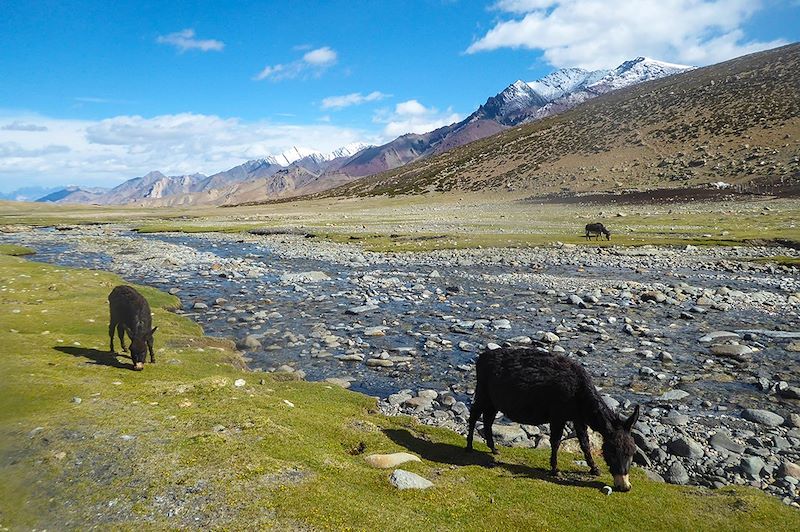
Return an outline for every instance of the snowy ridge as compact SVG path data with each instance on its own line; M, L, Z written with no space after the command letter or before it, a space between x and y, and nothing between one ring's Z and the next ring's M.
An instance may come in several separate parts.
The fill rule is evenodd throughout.
M256 166L264 164L262 163L274 164L286 167L297 161L308 157L317 162L326 162L341 157L350 157L370 145L363 143L352 143L347 145L326 153L303 147L293 147L283 153L276 155L270 155L262 159L258 159L246 162L245 165Z
M580 68L563 68L535 81L528 82L527 85L549 102L554 100L574 91L595 83L611 73L607 70L588 71Z
M587 88L602 88L602 93L626 87L631 85L664 77L694 69L695 67L664 62L644 57L637 58L623 63L593 84Z

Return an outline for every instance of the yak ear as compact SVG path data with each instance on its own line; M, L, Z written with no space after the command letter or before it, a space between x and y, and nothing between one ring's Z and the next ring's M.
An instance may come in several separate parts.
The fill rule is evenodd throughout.
M149 335L151 336L155 333L158 328L157 326L155 327L150 331Z
M636 405L633 413L624 423L624 429L629 432L630 432L633 426L637 421L639 417L640 409L639 405Z

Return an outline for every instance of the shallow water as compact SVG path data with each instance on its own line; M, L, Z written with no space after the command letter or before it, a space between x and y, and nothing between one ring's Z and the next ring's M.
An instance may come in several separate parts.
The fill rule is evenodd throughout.
M627 267L623 260L607 256L601 264L577 256L536 264L501 264L449 267L421 262L344 264L324 258L285 258L272 251L268 244L202 235L119 233L146 241L178 244L215 255L221 259L241 259L260 268L257 276L184 268L165 268L156 275L131 263L122 266L106 253L80 251L74 238L52 231L3 236L4 240L30 245L38 251L33 260L69 266L117 271L127 280L167 290L178 288L184 314L201 324L208 335L240 339L249 334L263 335L263 349L247 353L252 368L273 368L285 363L304 370L310 380L348 376L355 391L384 397L402 388L452 389L459 400L468 400L475 373L467 368L477 353L458 349L462 340L478 346L522 336L538 337L538 331L551 331L561 323L574 329L559 341L567 352L578 353L600 385L617 398L639 402L679 383L691 391L697 403L703 398L715 405L767 405L772 400L753 386L754 377L774 378L776 374L796 385L798 379L800 356L784 350L784 343L760 337L761 348L748 368L735 369L725 361L716 360L710 369L703 369L704 361L715 358L696 339L707 331L762 328L798 330L796 314L747 310L711 311L691 321L677 319L681 309L664 305L596 306L583 310L563 302L563 298L545 293L541 284L514 275L534 271L556 279L569 278L590 284L616 280L646 283L684 281L701 288L723 286L748 292L766 289L779 283L778 276L730 274L707 268L672 267L670 281L665 281L664 271ZM394 356L410 354L412 361L389 368L369 368L362 362L340 362L333 357L357 351L369 358L385 351ZM314 270L324 271L331 280L295 285L280 283L280 274ZM632 337L621 332L623 318L648 325L650 337ZM337 346L327 348L323 339L310 337L316 323L342 339ZM489 326L481 330L453 330L454 320L490 320ZM645 350L667 351L675 357L675 364L669 365L642 356ZM593 317L610 338L602 340L599 333L579 329L579 324ZM349 315L346 309L373 302L379 309L362 315ZM366 337L362 327L386 326L386 336ZM640 366L651 367L665 378L639 379ZM511 329L493 329L491 320L509 319ZM253 320L253 312L277 313L264 320ZM195 302L207 303L208 309L194 310ZM365 274L376 278L374 284L361 279ZM619 348L632 348L636 352L620 353ZM728 383L719 374L735 376ZM216 298L228 300L220 305L213 305ZM388 287L379 283L396 277ZM442 276L429 277L435 268ZM301 337L296 343L286 333ZM609 325L609 316L620 320Z

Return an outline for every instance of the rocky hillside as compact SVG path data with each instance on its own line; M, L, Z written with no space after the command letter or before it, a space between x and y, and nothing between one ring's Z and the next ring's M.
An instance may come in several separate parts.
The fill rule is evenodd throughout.
M457 190L498 190L542 194L563 191L608 191L634 187L648 188L685 186L716 182L741 183L796 183L800 178L800 62L800 45L794 44L607 93L564 113L530 123L402 168L366 178L329 193L335 195L397 194Z
M612 70L589 71L578 68L567 68L556 71L536 81L528 82L518 80L496 95L491 97L474 112L462 121L424 134L407 134L384 145L372 147L362 152L342 166L341 172L351 176L365 176L399 167L422 158L449 150L495 134L509 127L536 120L568 110L585 101L615 90L686 71L694 67L666 63L643 57L639 57L624 63Z

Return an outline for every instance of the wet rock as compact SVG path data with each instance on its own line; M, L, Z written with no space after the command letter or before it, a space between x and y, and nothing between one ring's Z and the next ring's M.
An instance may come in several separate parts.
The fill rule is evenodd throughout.
M568 297L568 302L573 305L578 306L581 308L587 308L588 306L581 297L578 296L574 294L573 294Z
M783 417L775 413L766 410L756 409L746 409L742 411L742 417L748 420L765 426L774 427L780 426L784 421Z
M661 422L667 425L676 426L683 426L689 423L689 416L684 414L679 413L677 410L671 410L669 414L661 419Z
M716 355L742 361L748 359L747 355L749 355L754 351L749 346L737 344L728 344L724 345L715 345L711 347L711 352Z
M291 273L286 273L280 276L280 281L287 284L302 283L312 283L326 280L330 280L330 277L322 271L305 271L307 272Z
M604 402L612 411L616 411L620 404L618 401L611 396L607 394L601 394L601 398Z
M334 377L328 377L323 381L346 389L350 388L351 384L350 380L342 378Z
M655 400L665 402L679 401L684 399L690 396L688 392L679 389L674 389L666 392L661 395Z
M560 338L559 336L551 332L545 332L541 335L540 340L544 341L544 342L553 344L559 342Z
M414 473L400 469L396 469L390 476L390 483L398 489L426 489L432 487L433 483L426 479Z
M704 449L699 443L687 436L679 436L668 443L667 448L670 453L679 456L692 459L696 459L702 457L704 454Z
M356 315L363 314L377 310L380 308L376 305L367 304L369 305L362 305L349 308L344 312L347 314L351 314Z
M494 437L498 442L506 445L510 445L523 440L527 440L527 433L517 424L508 424L510 425L494 423L492 427L492 432Z
M800 465L790 461L786 460L781 462L777 472L778 477L792 477L796 479L800 479Z
M757 479L760 478L761 473L765 466L764 462L760 457L754 456L746 456L741 459L739 466L739 470L745 475L751 478Z
M687 470L680 461L675 461L669 466L663 478L669 483L679 485L686 485L689 481L689 476Z
M385 332L388 327L382 326L375 326L371 327L365 327L362 332L363 336L372 337L385 336Z
M247 335L246 337L237 342L237 347L242 350L254 350L258 349L262 347L262 345L258 338L252 335Z
M477 350L477 346L469 342L465 341L460 341L457 345L460 350L462 351L469 352L473 352Z
M788 386L778 390L778 395L784 398L791 399L800 399L800 387Z
M699 342L704 343L711 343L728 340L738 340L740 337L740 335L734 332L724 331L713 331L699 338Z
M427 389L419 391L418 396L432 401L438 398L439 396L438 392L434 390L430 389Z
M662 483L666 482L665 478L656 472L649 469L644 469L644 472L648 479L655 482ZM688 480L688 474L687 476L687 482Z
M737 454L741 454L746 449L741 445L732 440L730 436L724 432L720 431L713 434L709 440L709 445L716 450L721 450L731 452Z
M403 405L417 410L423 410L428 409L432 407L432 400L428 398L422 397L412 397L403 401Z
M374 358L370 358L365 361L365 365L372 367L389 367L394 366L394 362L388 359Z
M641 294L640 298L644 301L652 301L658 303L663 303L668 298L665 294L659 291L649 291Z
M394 394L389 395L387 399L390 405L397 406L403 403L407 400L413 397L410 392L398 392Z
M335 357L338 360L345 362L361 362L364 360L364 356L360 354L354 353L350 353L352 354L339 355Z

